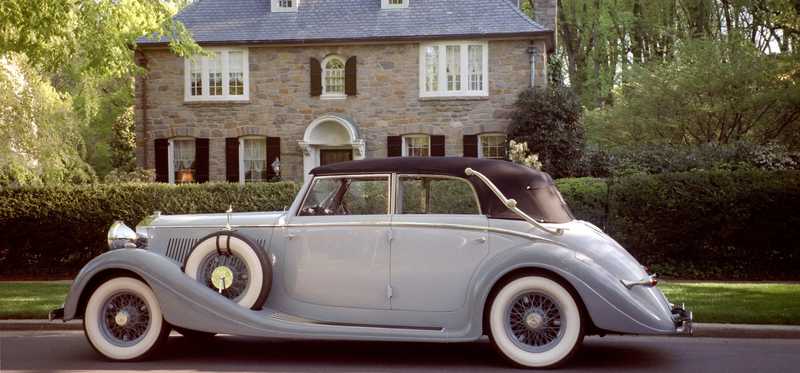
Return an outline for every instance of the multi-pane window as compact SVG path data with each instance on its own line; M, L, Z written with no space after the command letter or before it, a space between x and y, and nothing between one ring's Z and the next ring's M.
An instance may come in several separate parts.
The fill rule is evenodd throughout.
M241 171L240 176L244 182L258 182L267 180L267 167L271 166L267 164L266 143L266 138L261 137L259 138L240 138L240 146L241 152L240 157L241 161L240 166Z
M383 10L384 9L403 8L408 7L408 4L409 0L382 0L381 2Z
M413 157L426 157L430 156L430 136L424 135L407 135L402 137L402 156Z
M222 79L223 71L222 61L220 52L215 52L208 60L208 71L209 93L210 96L221 96L223 93L223 83Z
M498 159L502 160L506 158L506 139L504 134L486 134L479 136L479 157L482 158Z
M488 74L488 44L484 42L442 42L430 44L422 44L420 50L420 96L425 97L448 96L488 96L487 82Z
M173 139L170 146L172 163L172 178L171 182L176 183L190 183L195 181L196 168L195 161L195 143L194 139Z
M297 11L298 4L300 0L271 0L271 12L293 12Z
M190 101L219 100L248 100L248 79L249 69L247 49L226 49L212 48L208 56L196 56L186 59L185 67L186 71L185 100Z
M243 52L239 51L229 51L228 58L229 74L228 72L229 81L228 86L230 95L244 95L244 89Z
M389 189L388 176L365 177L320 177L316 178L299 211L299 215L309 216L330 215L380 215L387 214L389 202L388 195Z
M474 91L484 91L483 85L484 83L483 74L483 45L468 45L469 86L469 90Z
M198 59L193 59L189 61L190 65L190 96L202 96L202 70L201 61Z
M429 46L424 48L424 60L425 92L434 92L439 90L439 46Z
M344 62L339 57L327 57L323 62L323 95L330 96L344 96L345 76L345 69Z
M460 50L460 46L446 46L446 56L447 62L446 66L447 70L447 91L461 91L461 70L460 65L461 59Z
M479 214L480 210L475 193L471 185L465 179L427 176L399 176L399 190L401 197L397 202L397 209L399 214Z

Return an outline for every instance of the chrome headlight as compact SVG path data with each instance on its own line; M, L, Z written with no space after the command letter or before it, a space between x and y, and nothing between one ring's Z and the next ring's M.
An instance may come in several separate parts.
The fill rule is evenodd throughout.
M109 247L112 250L124 248L137 248L143 245L142 239L136 232L121 221L115 221L110 227L107 235L107 239Z

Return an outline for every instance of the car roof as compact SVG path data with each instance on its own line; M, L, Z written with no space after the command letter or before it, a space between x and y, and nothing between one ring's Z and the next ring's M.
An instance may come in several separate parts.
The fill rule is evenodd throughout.
M464 171L468 167L485 175L500 189L506 197L516 199L521 202L529 200L527 193L530 189L536 189L553 185L553 179L546 173L508 161L488 159L460 157L391 157L387 158L359 160L337 163L319 167L312 169L310 173L315 176L388 173L409 174L428 174L460 177L466 179L475 187L484 212L491 217L516 218L501 202L482 181L475 176L467 176Z

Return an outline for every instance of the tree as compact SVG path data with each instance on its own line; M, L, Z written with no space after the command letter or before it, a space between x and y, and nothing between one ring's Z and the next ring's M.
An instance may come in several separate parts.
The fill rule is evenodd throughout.
M542 164L542 169L555 177L564 177L571 176L576 174L584 143L584 131L580 121L582 110L578 98L569 87L551 85L547 88L532 88L522 92L517 99L508 132L508 138L518 143L527 143L530 153L537 154Z
M131 172L136 168L135 155L135 149L136 145L135 138L135 131L134 112L133 107L129 107L117 117L112 126L112 135L110 143L111 149L111 163L114 169Z
M697 40L687 42L677 50L674 60L637 67L625 74L620 89L615 93L615 106L590 112L586 119L592 139L599 143L612 144L659 143L664 144L727 144L745 140L763 145L776 140L794 150L800 149L800 65L799 54L783 55L767 55L748 42L731 36L729 41Z
M70 96L58 93L40 74L27 63L26 57L13 53L0 57L0 142L0 186L9 186L65 182L86 182L94 179L93 172L81 158L81 149L83 144L79 131L79 121L72 111Z

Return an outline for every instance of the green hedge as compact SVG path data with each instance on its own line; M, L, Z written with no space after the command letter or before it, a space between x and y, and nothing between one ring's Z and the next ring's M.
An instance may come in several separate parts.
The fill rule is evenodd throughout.
M12 189L0 189L0 274L7 276L25 276L36 275L41 277L74 273L89 259L107 250L105 235L111 222L118 219L133 225L154 211L159 210L166 214L223 212L232 204L235 211L254 211L281 210L291 203L298 189L296 184L288 182L239 185L224 183L176 186L163 184L103 184Z
M655 272L668 276L699 279L800 280L800 178L799 171L739 171L735 172L694 172L632 176L606 180L593 178L563 179L557 181L558 186L576 216L600 226ZM111 221L119 218L133 225L154 210L170 213L222 212L232 203L236 211L280 210L291 203L298 186L292 183L278 183L245 185L213 184L176 186L153 184L92 185L0 190L0 274L7 276L22 275L73 274L85 261L106 250L105 233Z
M633 176L610 179L607 183L601 179L587 178L558 180L558 186L577 218L590 221L603 228L642 262L658 273L673 277L703 279L781 279L800 280L800 213L800 171L748 171L720 172L691 172Z

